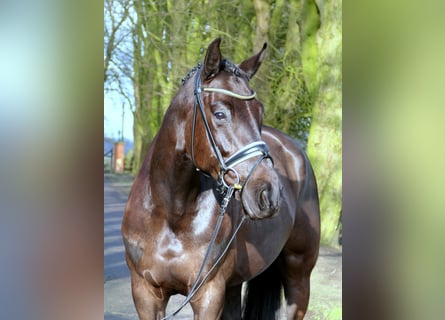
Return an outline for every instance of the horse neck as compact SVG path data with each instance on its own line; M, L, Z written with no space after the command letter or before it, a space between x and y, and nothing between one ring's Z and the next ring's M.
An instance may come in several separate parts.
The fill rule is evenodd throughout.
M164 123L160 130L153 147L153 153L151 159L150 171L152 194L156 194L157 205L166 208L168 214L177 217L184 215L185 211L193 204L199 192L199 175L196 171L190 158L186 154L184 136L185 138L184 126L174 127L168 124L164 119ZM169 121L168 123L175 123Z

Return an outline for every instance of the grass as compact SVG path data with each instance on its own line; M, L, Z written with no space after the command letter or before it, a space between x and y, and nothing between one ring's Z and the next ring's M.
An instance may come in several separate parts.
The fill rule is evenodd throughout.
M321 304L321 302L318 306L317 310L312 314L311 320L341 320L342 318L342 305L332 306L328 304Z

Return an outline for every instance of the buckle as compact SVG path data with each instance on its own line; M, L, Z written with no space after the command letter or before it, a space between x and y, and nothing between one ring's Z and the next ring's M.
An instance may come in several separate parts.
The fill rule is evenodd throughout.
M234 168L228 167L224 169L221 169L219 174L218 177L216 190L221 194L223 195L227 193L227 192L230 187L226 182L224 178L224 177L227 173L231 171L235 174L236 178L237 181L231 186L234 190L242 190L243 185L242 187L240 180L240 175Z

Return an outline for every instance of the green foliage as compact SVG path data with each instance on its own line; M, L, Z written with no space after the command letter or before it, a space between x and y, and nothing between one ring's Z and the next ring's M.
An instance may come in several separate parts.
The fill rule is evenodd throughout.
M320 13L321 26L317 33L318 59L318 72L315 80L316 90L313 111L313 124L310 130L310 137L308 147L308 154L312 162L318 181L320 197L322 241L328 243L337 242L334 238L338 221L342 207L342 201L341 197L342 191L342 118L341 71L341 1L324 3L323 9Z
M179 81L195 63L203 60L206 47L211 40L219 36L223 36L222 50L225 56L236 62L240 62L253 53L255 28L258 18L251 1L242 1L235 7L230 1L208 1L205 8L198 2L170 1L157 3L142 1L137 10L139 20L143 27L137 26L135 36L139 44L138 59L135 59L135 68L138 68L138 81L139 101L137 111L140 115L135 116L135 134L142 134L140 162L150 142L159 128L163 115L179 85ZM293 31L296 27L298 5L296 1L277 1L272 7L271 27L268 35L269 57L263 68L269 71L266 75L259 75L259 81L253 80L252 85L256 88L266 107L266 123L283 131L297 138L306 146L310 126L312 98L306 85L299 55L299 34Z
M131 172L132 170L134 159L134 151L135 150L131 149L126 153L124 160L124 171L127 172Z
M270 93L266 110L265 123L277 128L296 138L301 142L304 147L307 144L308 134L311 122L312 106L312 99L306 87L302 76L300 67L294 67L287 65L281 71L274 68L271 70L272 74L270 85Z
M337 307L333 309L326 312L325 315L325 319L330 320L341 320L342 318L342 310L341 306L337 306Z

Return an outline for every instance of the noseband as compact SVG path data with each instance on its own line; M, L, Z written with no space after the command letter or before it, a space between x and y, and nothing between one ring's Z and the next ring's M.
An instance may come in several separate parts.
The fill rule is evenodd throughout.
M195 76L194 97L194 109L191 139L191 153L192 161L196 169L200 170L195 163L194 150L194 141L197 112L197 108L199 108L210 144L217 159L220 167L220 169L217 181L217 191L221 194L226 195L230 187L225 181L224 177L229 171L233 172L237 180L232 187L236 190L242 190L255 169L260 163L263 160L267 158L273 160L270 155L268 147L264 141L256 141L245 146L233 154L226 160L224 160L212 134L205 112L205 110L201 95L202 92L212 92L221 93L242 100L250 100L256 97L256 93L252 90L251 95L243 95L235 93L231 91L219 88L202 87L200 79L201 78L202 66L199 66ZM245 180L241 185L239 173L233 167L253 157L258 157L256 162L250 171Z

